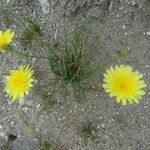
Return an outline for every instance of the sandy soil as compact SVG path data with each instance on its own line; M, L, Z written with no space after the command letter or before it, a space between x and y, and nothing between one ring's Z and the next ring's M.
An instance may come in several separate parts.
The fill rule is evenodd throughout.
M72 91L68 92L67 100L64 104L62 94L58 93L55 98L58 102L51 107L49 112L46 111L41 114L36 127L33 132L29 132L28 127L31 123L33 123L36 116L41 109L44 100L50 98L40 93L42 90L37 93L31 91L30 95L22 101L13 104L8 97L2 92L0 94L0 147L4 146L8 140L8 135L13 134L19 136L31 135L41 141L47 140L50 144L52 141L56 143L58 150L150 150L150 104L149 100L150 92L150 61L148 61L150 58L150 0L42 0L0 0L0 3L6 8L10 10L9 21L6 26L10 26L15 30L16 38L13 44L19 49L25 51L31 51L36 54L46 55L46 51L40 43L25 46L17 42L17 38L22 33L22 27L17 20L21 20L25 17L29 17L36 20L40 25L45 36L57 37L58 36L65 37L67 32L73 31L77 24L85 23L95 32L100 33L99 48L93 51L87 51L89 54L94 56L94 61L97 63L103 63L116 57L118 51L123 49L128 48L130 52L126 57L118 59L117 61L100 68L99 74L94 76L94 79L100 87L102 83L101 77L103 72L108 66L116 64L129 64L144 74L144 79L147 83L146 94L138 105L132 105L122 106L121 104L117 104L114 99L109 97L104 91L100 92L91 91L88 94L87 102L83 104L78 103L75 99ZM22 63L32 63L37 72L37 79L41 84L45 84L53 79L48 67L47 61L38 59L30 60L24 59L15 55L4 52L0 52L0 76L2 77L7 74L9 70L17 66ZM96 126L96 140L87 139L83 141L82 137L77 131L75 125L87 120L91 122ZM52 90L50 88L43 91L47 93ZM0 81L2 84L3 80L1 77ZM3 85L0 89L3 90ZM1 12L0 17L3 16Z

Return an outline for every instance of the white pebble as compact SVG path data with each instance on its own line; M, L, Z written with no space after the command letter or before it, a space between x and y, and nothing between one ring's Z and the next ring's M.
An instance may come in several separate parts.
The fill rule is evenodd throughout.
M37 107L38 109L40 106L40 104L38 104Z
M85 110L82 108L81 109L84 113Z
M125 29L127 27L124 25L123 24L122 29Z
M145 68L149 68L150 66L149 65L145 65Z
M59 118L58 117L58 121L61 121L63 119Z
M1 132L0 133L0 137L5 137L5 133L3 131Z
M149 31L147 32L145 33L150 36L150 31Z
M97 129L101 128L100 127L100 125L97 125Z
M105 128L105 125L104 124L100 125L103 127L101 128Z
M13 125L14 125L14 122L12 120L10 124Z
M25 113L27 113L28 109L28 107L25 107L24 110Z
M25 102L24 100L20 100L18 101L19 105L23 106Z

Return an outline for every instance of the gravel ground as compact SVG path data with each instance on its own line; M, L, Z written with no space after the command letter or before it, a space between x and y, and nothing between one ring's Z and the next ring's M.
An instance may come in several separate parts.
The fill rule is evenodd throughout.
M22 28L16 20L22 19L26 17L34 18L40 25L45 36L49 37L66 36L66 32L71 31L81 22L86 22L93 31L100 33L101 37L99 42L100 48L94 51L88 51L89 54L94 56L95 63L102 63L115 57L118 51L123 49L128 48L130 52L127 56L119 59L113 64L129 64L144 74L144 79L147 83L146 94L142 100L138 105L130 105L124 106L118 104L103 91L99 92L92 91L88 93L87 103L81 104L76 101L71 90L67 93L67 101L64 103L61 92L54 97L58 102L51 107L49 112L45 111L40 116L37 125L33 132L29 131L29 125L34 122L34 120L41 109L43 102L47 97L40 94L42 90L37 93L31 91L30 95L23 100L13 103L10 100L2 91L0 94L0 147L4 148L8 140L8 135L12 134L18 137L30 136L31 135L42 143L41 141L48 141L52 146L52 142L55 148L48 146L50 150L135 150L150 150L150 101L149 103L150 90L149 86L150 80L150 61L148 61L150 58L150 0L6 0L1 0L0 2L11 11L9 25L15 29L16 37L22 32ZM50 81L53 77L49 70L47 61L34 59L35 60L27 60L13 54L9 54L5 52L0 52L0 76L2 77L7 74L9 70L25 62L32 62L33 65L37 72L37 79L41 84L45 84ZM85 142L77 130L75 126L87 121L91 122L95 126L94 139L87 138ZM27 50L30 50L34 53L39 53L42 55L46 55L46 51L39 42L32 45L27 45ZM102 82L100 78L103 72L110 64L108 66L101 68L98 74L93 77L95 81L101 86ZM14 41L14 45L19 49L26 50L23 45ZM51 88L44 90L45 93L51 90ZM4 82L1 78L0 83ZM3 85L0 89L3 90Z

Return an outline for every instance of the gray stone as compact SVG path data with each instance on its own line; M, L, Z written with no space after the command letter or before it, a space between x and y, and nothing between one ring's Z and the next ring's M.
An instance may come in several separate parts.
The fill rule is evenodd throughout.
M38 150L38 146L39 144L38 140L32 137L19 137L21 138L17 138L15 141L14 140L10 146L10 150Z
M42 10L44 14L48 14L50 11L50 5L48 1L46 0L39 0Z

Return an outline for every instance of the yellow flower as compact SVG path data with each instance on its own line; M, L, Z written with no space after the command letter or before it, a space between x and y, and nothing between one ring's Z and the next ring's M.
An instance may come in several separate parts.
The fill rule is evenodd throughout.
M8 95L9 96L11 97L13 101L16 101L17 99L21 99L25 96L23 95L28 95L30 89L33 85L32 82L34 81L33 77L33 73L34 73L32 69L32 68L29 67L29 65L21 65L18 69L14 70L11 70L8 76L5 77L5 90L4 90Z
M14 37L14 32L11 33L10 29L8 29L4 32L0 31L0 50L5 49L6 46L11 42L13 37Z
M142 74L137 71L133 71L133 69L131 66L127 65L128 66L122 65L117 65L113 68L114 67L111 67L105 71L107 72L104 75L104 82L103 86L106 92L109 93L110 97L116 97L116 101L118 102L122 102L123 105L126 105L127 102L131 104L134 102L137 103L139 103L139 99L143 98L141 97L146 93L141 89L147 86L146 85L144 81L140 79L144 76Z

